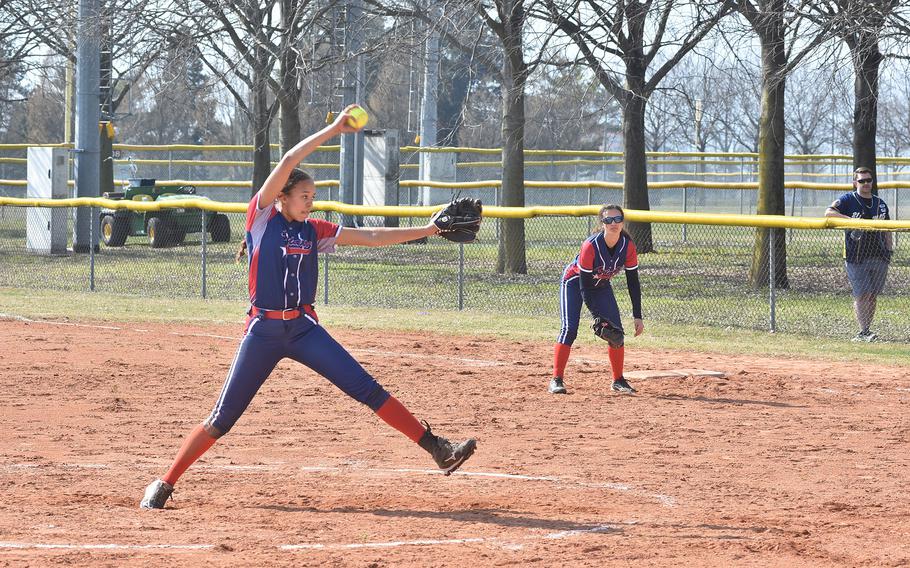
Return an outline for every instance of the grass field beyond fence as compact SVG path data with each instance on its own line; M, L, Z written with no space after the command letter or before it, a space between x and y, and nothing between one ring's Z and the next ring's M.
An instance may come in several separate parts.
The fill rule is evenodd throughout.
M462 247L434 237L426 243L377 248L341 247L336 253L321 256L318 305L416 310L455 310L534 317L551 329L558 323L558 284L563 267L573 259L592 224L586 217L539 217L525 220L527 274L499 274L496 270L499 219L487 219L477 242ZM150 248L143 237L130 237L124 247L102 248L95 254L40 255L27 250L26 208L0 206L0 287L114 294L180 299L205 298L243 302L248 297L246 261L233 260L243 225L242 214L230 214L232 239L229 243L206 243L204 258L200 234L188 234L182 245L161 249ZM749 227L652 223L655 252L640 256L645 320L656 323L760 331L770 329L769 289L748 286L755 231ZM849 286L841 258L843 230L791 230L787 230L787 272L790 287L775 291L775 331L847 340L856 332ZM900 239L875 319L874 331L889 342L908 342L910 327L910 255ZM613 280L622 314L631 310L622 275ZM403 218L402 225L426 221ZM381 219L365 218L365 223L379 223Z

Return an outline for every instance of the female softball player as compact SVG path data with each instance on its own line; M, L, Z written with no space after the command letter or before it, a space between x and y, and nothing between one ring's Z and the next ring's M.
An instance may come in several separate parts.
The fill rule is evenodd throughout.
M636 393L623 376L624 346L624 333L618 306L609 280L624 268L633 311L635 336L640 335L644 329L642 318L641 294L636 247L627 232L623 229L624 211L619 205L609 204L602 207L599 214L603 227L583 242L579 254L564 270L560 286L560 305L561 329L554 348L554 375L549 385L549 393L567 394L564 379L565 368L578 330L582 302L587 306L595 320L594 331L600 337L608 341L608 351L612 373L612 390L623 393Z
M246 235L249 263L250 306L244 335L219 396L209 416L186 437L169 470L146 488L140 508L163 509L179 477L222 436L232 428L279 361L288 357L306 365L329 380L350 397L368 406L384 421L404 434L429 453L447 476L473 455L477 442L472 438L455 444L432 433L426 422L422 424L394 397L389 394L319 323L313 307L317 285L318 253L332 252L336 245L382 246L410 241L439 233L434 223L412 228L356 228L342 227L325 220L309 218L316 192L314 178L295 167L323 142L339 134L357 132L348 122L351 107L347 107L332 124L302 141L286 153L250 202L247 212Z

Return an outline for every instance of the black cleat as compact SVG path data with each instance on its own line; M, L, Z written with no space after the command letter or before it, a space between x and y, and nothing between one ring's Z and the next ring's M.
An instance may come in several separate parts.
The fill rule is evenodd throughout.
M459 468L474 452L476 448L476 440L472 438L458 444L452 443L442 437L433 434L428 424L424 422L427 430L417 444L431 454L438 467L448 476Z
M549 393L556 394L567 394L567 390L561 377L555 377L550 381L548 389Z
M631 394L637 391L628 383L624 377L620 377L620 378L613 380L611 388L615 391L622 393L626 393Z
M174 487L163 480L157 479L148 486L145 491L144 497L140 503L140 508L147 509L163 509L167 501L171 497Z
M868 330L863 330L858 333L851 341L858 342L875 342L878 338L875 333Z

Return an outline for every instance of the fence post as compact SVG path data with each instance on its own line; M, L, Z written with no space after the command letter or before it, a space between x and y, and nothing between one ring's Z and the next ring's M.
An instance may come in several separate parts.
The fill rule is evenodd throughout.
M592 186L588 184L587 193L587 204L588 206L592 205ZM589 216L587 216L587 233L588 235L592 234L593 229L592 222L592 218Z
M494 186L494 205L499 206L500 204L500 198L501 184ZM495 236L498 240L500 237L500 227L501 219L496 217L495 226Z
M205 209L200 209L201 217L201 294L203 299L207 299L207 245L206 222L206 213Z
M683 186L683 212L685 213L687 212L688 190L687 186ZM687 224L683 223L682 231L683 243L687 242Z
M96 223L100 222L94 207L90 207L90 214L89 214L91 221L89 224L89 241L90 275L90 291L95 292L95 248L97 244L95 234Z
M775 236L775 228L769 228L769 303L770 333L776 333L776 293L775 284L776 280L775 267L775 248L774 244Z
M464 243L459 243L459 261L458 284L458 310L462 311L464 307Z

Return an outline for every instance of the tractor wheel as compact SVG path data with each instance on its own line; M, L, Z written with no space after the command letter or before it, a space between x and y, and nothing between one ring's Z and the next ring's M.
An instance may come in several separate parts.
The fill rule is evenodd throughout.
M109 247L119 247L123 246L128 236L129 230L128 219L118 218L112 215L104 215L101 220L101 237L104 244Z
M228 242L231 236L231 231L230 222L227 216L223 214L215 214L210 224L210 230L212 241L217 243Z
M177 235L177 227L169 220L158 217L153 217L148 220L146 230L149 245L153 248L162 248L171 246Z

